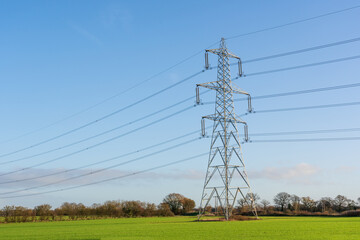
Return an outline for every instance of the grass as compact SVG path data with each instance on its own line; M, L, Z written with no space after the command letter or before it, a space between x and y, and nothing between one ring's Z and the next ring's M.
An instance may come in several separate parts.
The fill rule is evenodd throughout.
M28 239L45 240L53 239L90 240L103 239L101 240L120 239L220 239L275 240L279 239L298 240L310 240L314 239L319 240L360 240L360 217L347 218L339 217L265 217L258 221L205 222L194 222L195 217L153 217L148 218L112 219L72 221L27 223L0 224L0 238L5 240L18 239L24 240Z

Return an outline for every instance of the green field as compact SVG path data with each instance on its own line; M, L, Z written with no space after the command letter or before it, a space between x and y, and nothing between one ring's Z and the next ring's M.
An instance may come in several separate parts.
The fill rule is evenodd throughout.
M286 239L298 239L309 240L314 239L333 240L337 239L346 240L360 240L360 218L324 217L265 217L258 221L205 222L194 222L195 217L165 217L159 218L148 218L112 219L72 221L27 223L7 224L0 224L0 240L17 239L47 239L84 239L82 240L109 239L248 239L265 239L269 240Z

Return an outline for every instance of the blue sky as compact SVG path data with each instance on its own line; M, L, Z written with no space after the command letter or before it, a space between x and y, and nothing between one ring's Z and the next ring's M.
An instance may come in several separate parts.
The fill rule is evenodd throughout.
M229 37L359 5L359 1L343 1L177 1L0 1L0 103L1 116L0 155L14 151L60 134L94 120L147 96L203 69L204 63L203 53L129 91L91 109L54 125L46 127L111 97L219 41L221 37ZM248 143L243 146L243 152L253 191L268 200L281 191L317 199L323 196L335 197L339 193L354 199L360 197L358 186L360 169L358 141L330 141L326 142ZM89 204L109 200L138 200L159 203L166 194L177 191L199 202L206 169L207 156L165 168L102 184L66 191L35 196L0 200L0 207L8 204L32 206L47 202L56 207L65 201ZM0 193L48 183L109 166L200 136L200 118L215 111L213 105L203 105L106 144L54 162L10 175L0 176L1 182L36 176L80 166L146 147L189 132L199 130L199 134L129 157L71 173L13 184L0 184ZM345 12L273 30L227 40L230 51L246 60L359 37L360 7ZM251 139L346 137L359 136L359 132L267 137L251 136L252 133L348 128L358 128L360 117L359 105L346 107L249 115L243 118L248 123ZM355 83L359 82L359 60L354 60L238 79L236 84L254 96ZM196 84L216 80L216 71L207 71L174 88L98 123L69 135L19 153L1 158L0 163L40 153L96 134L134 120L194 95ZM123 175L209 151L209 139L202 139L173 150L85 178L19 193L33 193L61 188ZM248 74L268 70L336 59L360 54L360 44L355 42L348 44L270 60L244 64L243 69ZM258 100L253 100L253 107L258 110L351 102L359 101L359 88L350 88L340 90ZM162 113L100 137L58 151L10 164L1 165L1 173L16 170L61 156L89 146L139 127L194 104L194 99ZM235 105L239 114L246 112L246 103L240 102ZM214 101L214 93L202 95L203 101ZM210 56L211 65L216 66L216 56ZM236 76L236 67L231 74Z

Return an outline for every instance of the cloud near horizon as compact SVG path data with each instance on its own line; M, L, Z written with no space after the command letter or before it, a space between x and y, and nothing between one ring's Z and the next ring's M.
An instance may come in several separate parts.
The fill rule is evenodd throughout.
M289 180L295 182L299 182L303 183L309 178L314 176L320 172L320 169L310 164L306 163L301 163L291 167L269 167L262 169L264 170L256 171L250 171L248 175L249 175L250 178L255 179L260 179L281 180Z

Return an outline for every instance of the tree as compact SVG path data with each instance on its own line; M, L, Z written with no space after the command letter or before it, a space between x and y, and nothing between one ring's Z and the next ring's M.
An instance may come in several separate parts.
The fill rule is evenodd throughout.
M329 211L327 210L331 209L333 202L333 200L329 197L324 197L322 198L321 198L319 202L321 209L322 212Z
M144 216L155 216L156 214L157 209L155 204L151 203L146 203L145 206L144 212Z
M301 198L298 196L294 194L292 196L291 194L290 200L293 210L298 211L299 211L300 207Z
M347 208L350 210L356 210L356 202L354 200L348 199L347 204Z
M302 197L301 199L302 205L304 209L304 210L309 211L313 211L313 210L316 206L316 202L312 199L309 197Z
M122 211L124 212L125 216L130 217L134 217L139 216L143 214L144 210L143 206L144 204L139 201L126 201L123 203L123 207Z
M241 198L238 200L239 208L238 206L240 213L245 212L248 206L248 204L246 200L247 199Z
M102 215L104 215L112 217L119 217L123 216L123 204L119 201L106 201L104 204L99 206L93 205L93 207L97 208L97 212L98 212Z
M195 201L191 199L184 197L183 201L182 205L183 203L183 213L187 213L193 210L195 206Z
M335 197L334 201L333 201L336 208L338 212L341 212L347 205L349 198L348 200L345 196L339 195Z
M48 204L44 204L42 205L36 206L34 209L36 216L40 216L40 220L47 220L47 219L51 214L51 210L52 206Z
M244 198L240 198L238 201L239 207L240 212L244 212L248 211L251 206L251 205L253 201L255 206L259 205L258 204L259 199L260 201L260 196L258 194L254 193L247 193L245 196L245 200Z
M260 204L266 214L267 210L267 209L270 204L270 202L264 199L260 202Z
M168 204L166 203L161 203L160 205L159 203L158 210L158 215L161 216L174 216L174 214L171 210Z
M249 206L251 206L252 201L253 201L255 206L257 205L259 200L260 200L260 196L258 194L254 193L247 193L246 196L246 201L247 201Z
M274 203L281 207L281 211L284 211L284 207L288 205L289 204L291 195L285 192L281 192L277 194L274 198Z
M168 194L163 200L163 204L164 203L168 204L171 211L176 215L180 214L181 213L183 208L183 204L184 196L180 194L176 193L170 193L172 194Z

